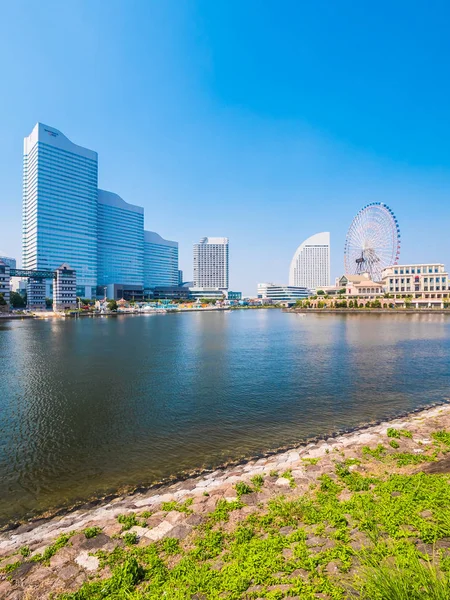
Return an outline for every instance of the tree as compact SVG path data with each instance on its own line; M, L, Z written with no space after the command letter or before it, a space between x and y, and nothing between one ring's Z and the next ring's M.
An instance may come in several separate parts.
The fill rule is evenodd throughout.
M325 292L322 290L318 290L317 293L317 295L321 295L321 296L325 295Z
M51 298L47 298L46 296L45 300L46 308L51 308L53 303Z
M26 298L27 297L24 298L20 293L16 292L11 292L10 297L10 303L13 309L14 308L25 308L27 303Z
M107 304L108 310L112 311L116 311L118 307L116 300L112 299L114 300L109 300Z
M0 293L0 306L5 306L7 304L5 299L4 298L4 297L3 293Z
M350 300L348 304L349 309L350 308L353 308L354 306L353 300Z

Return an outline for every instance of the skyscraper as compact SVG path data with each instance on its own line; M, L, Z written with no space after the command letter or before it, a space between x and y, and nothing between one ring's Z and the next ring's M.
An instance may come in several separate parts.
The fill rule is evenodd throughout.
M289 276L289 286L295 286L306 287L310 289L316 289L321 287L330 285L330 236L329 232L323 232L314 235L305 240L297 249L291 262Z
M178 286L178 243L174 241L166 240L156 233L148 231L144 231L144 289L148 290L155 287L168 286Z
M129 288L135 292L143 289L144 271L144 209L126 202L117 194L99 189L98 194L98 285L103 287L118 284ZM112 287L108 291L108 296L114 297L114 291Z
M194 287L228 289L229 285L229 240L225 237L206 237L201 239L199 243L194 244L193 257L194 264L193 269L193 273Z
M56 269L63 263L68 262L77 273L77 294L90 298L97 283L97 213L98 157L96 152L74 144L57 129L38 123L24 142L23 189L23 266L27 269Z

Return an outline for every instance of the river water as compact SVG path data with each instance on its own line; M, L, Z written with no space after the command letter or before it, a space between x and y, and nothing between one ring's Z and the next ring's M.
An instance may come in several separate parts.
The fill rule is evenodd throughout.
M397 414L450 397L450 319L444 315L300 315L271 310L242 311L50 320L0 321L0 525L58 507L68 505L129 486L146 485L182 471L217 465L223 462Z

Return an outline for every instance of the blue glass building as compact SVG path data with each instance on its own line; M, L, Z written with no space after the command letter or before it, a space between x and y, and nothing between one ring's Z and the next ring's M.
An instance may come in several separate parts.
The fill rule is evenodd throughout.
M24 141L23 190L23 267L27 269L55 269L67 261L77 273L77 294L90 298L97 282L97 213L98 157L96 152L74 144L56 128L37 123L32 132Z
M144 289L149 290L155 287L168 286L178 286L178 242L166 240L154 232L144 231Z
M144 275L144 208L125 202L119 195L98 189L98 286L111 286L116 283L125 286L130 286L130 289L142 291ZM108 296L113 296L112 292L108 291Z

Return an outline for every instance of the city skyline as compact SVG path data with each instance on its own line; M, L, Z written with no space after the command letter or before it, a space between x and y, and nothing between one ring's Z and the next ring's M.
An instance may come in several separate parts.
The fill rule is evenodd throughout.
M0 253L21 259L21 141L37 120L54 123L75 142L96 149L102 157L99 187L114 190L152 215L149 228L179 241L180 269L192 274L192 245L201 235L222 233L232 240L230 288L252 294L258 281L286 281L286 268L300 242L317 231L332 232L331 279L342 274L345 234L354 215L367 202L386 202L393 208L402 226L402 261L450 262L446 223L450 217L450 153L446 145L449 125L448 82L437 74L444 72L449 43L443 28L445 7L432 12L414 4L406 10L389 7L392 17L388 23L382 16L388 5L379 5L369 14L360 9L336 11L329 5L322 11L288 2L281 14L269 5L226 3L181 3L177 5L136 2L132 11L112 1L107 27L100 9L81 1L70 7L51 2L51 10L25 3L6 6L0 45L4 77L9 83L0 102L5 119L0 156ZM36 22L53 30L52 41L40 34ZM418 47L415 40L423 31L435 34ZM223 27L233 22L232 40L224 39ZM24 38L40 52L29 53L19 40ZM384 42L376 56L372 52L376 39ZM52 78L42 77L42 64L47 64ZM400 19L405 25L399 37L395 24ZM344 30L347 44L337 44ZM257 13L258 28L249 26ZM420 230L421 248L415 241Z

